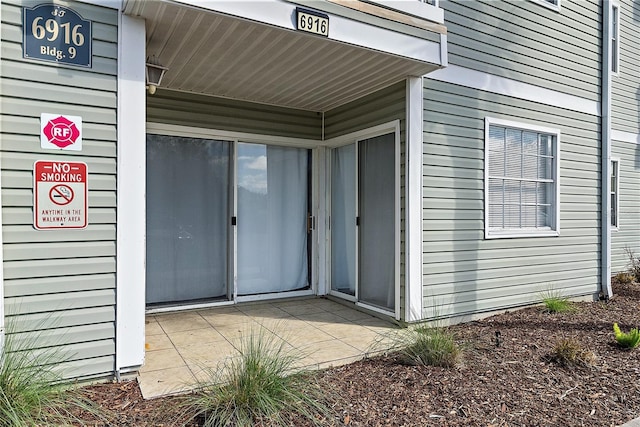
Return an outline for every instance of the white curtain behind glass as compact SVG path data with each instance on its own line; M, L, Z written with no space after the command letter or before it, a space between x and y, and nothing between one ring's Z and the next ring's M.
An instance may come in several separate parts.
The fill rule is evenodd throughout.
M377 306L393 310L395 306L395 134L388 134L361 141L358 147L359 187L359 211L360 223L358 231L359 241L359 300Z
M147 139L147 197L146 201L147 219L147 255L146 259L147 303L175 302L227 296L227 255L229 216L228 206L230 142L156 135L148 134Z
M355 270L356 262L355 233L356 203L355 184L356 180L355 173L355 143L332 150L331 179L331 289L355 296Z
M307 181L308 165L308 150L296 148L240 143L238 147L237 186L237 214L238 218L237 231L237 283L239 295L245 295L286 291L308 287L307 229L306 231L308 187Z

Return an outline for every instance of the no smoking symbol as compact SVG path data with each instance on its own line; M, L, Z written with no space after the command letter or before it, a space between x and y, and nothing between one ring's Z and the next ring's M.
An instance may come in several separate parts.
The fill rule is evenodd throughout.
M59 184L52 187L49 193L50 200L55 204L63 206L68 204L72 202L74 197L74 193L72 188L63 184Z

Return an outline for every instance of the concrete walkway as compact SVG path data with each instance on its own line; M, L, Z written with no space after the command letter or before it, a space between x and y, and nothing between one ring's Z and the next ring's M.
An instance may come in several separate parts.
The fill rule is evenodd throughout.
M317 369L349 363L367 356L372 349L373 344L384 339L386 334L397 327L390 323L345 305L321 298L310 298L293 300L246 304L167 314L148 315L146 319L146 360L138 378L143 396L149 398L186 391L195 385L196 380L212 370L216 370L225 359L236 355L242 338L260 332L267 338L284 341L285 345L304 354L299 366L311 369Z

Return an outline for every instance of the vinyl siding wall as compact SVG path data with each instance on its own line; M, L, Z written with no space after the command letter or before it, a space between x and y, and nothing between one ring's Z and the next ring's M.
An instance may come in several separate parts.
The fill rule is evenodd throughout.
M2 208L5 310L7 329L19 333L18 339L39 336L38 346L59 346L68 359L62 366L64 375L76 377L106 376L114 373L115 334L116 214L116 116L118 15L115 10L74 2L56 2L72 9L93 22L93 67L88 69L22 59L22 6L36 6L40 1L6 1L2 2L1 122L2 130ZM89 226L84 230L36 231L33 227L33 167L35 160L86 161L89 172ZM53 151L40 149L40 114L44 112L82 116L83 122L83 151Z
M612 231L611 245L612 249L612 273L616 273L627 269L629 260L627 253L625 249L629 248L635 253L636 257L640 257L640 144L617 141L612 142L612 157L619 158L619 227L617 231Z
M612 125L613 129L636 134L640 133L640 45L639 41L640 33L640 2L628 0L620 1L620 71L618 75L612 77Z
M640 45L637 38L640 33L640 3L636 1L624 0L620 2L620 73L612 77L612 128L618 131L627 132L640 139ZM612 156L620 159L619 208L619 231L612 231L612 273L625 270L628 266L628 258L625 247L634 251L636 256L640 256L640 143L612 141Z
M400 180L401 184L400 193L400 232L401 236L400 247L400 310L401 320L404 320L405 312L405 208L405 167L406 115L406 82L399 83L327 112L325 116L325 138L331 138L365 129L395 120L400 120Z
M598 0L562 1L560 11L553 10L530 0L510 0L506 1L484 0L441 0L440 5L445 11L445 23L448 33L448 63L499 76L598 101L600 89L600 77L599 54L601 47L600 32L601 12Z
M196 94L158 89L155 95L147 97L147 118L148 122L230 131L299 138L316 139L321 139L322 133L322 115L319 113L220 98Z
M441 82L425 79L424 101L423 196L423 304L425 317L461 315L510 307L538 301L540 291L553 288L569 295L595 294L599 288L600 166L599 119L594 116ZM560 197L560 237L484 239L484 118L488 117L556 128L561 130Z

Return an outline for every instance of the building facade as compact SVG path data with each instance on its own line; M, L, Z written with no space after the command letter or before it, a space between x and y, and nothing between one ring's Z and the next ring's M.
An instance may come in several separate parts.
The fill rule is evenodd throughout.
M632 1L563 0L453 1L264 0L255 2L146 0L1 0L1 90L2 320L9 333L38 334L40 346L60 345L72 355L67 367L72 377L107 377L135 371L144 363L144 314L225 305L275 298L327 296L396 321L410 323L443 317L461 320L537 302L542 291L553 289L572 297L611 297L610 275L625 268L628 251L640 252L640 81L638 37L640 6ZM64 173L85 164L87 178ZM153 71L166 71L158 83Z

